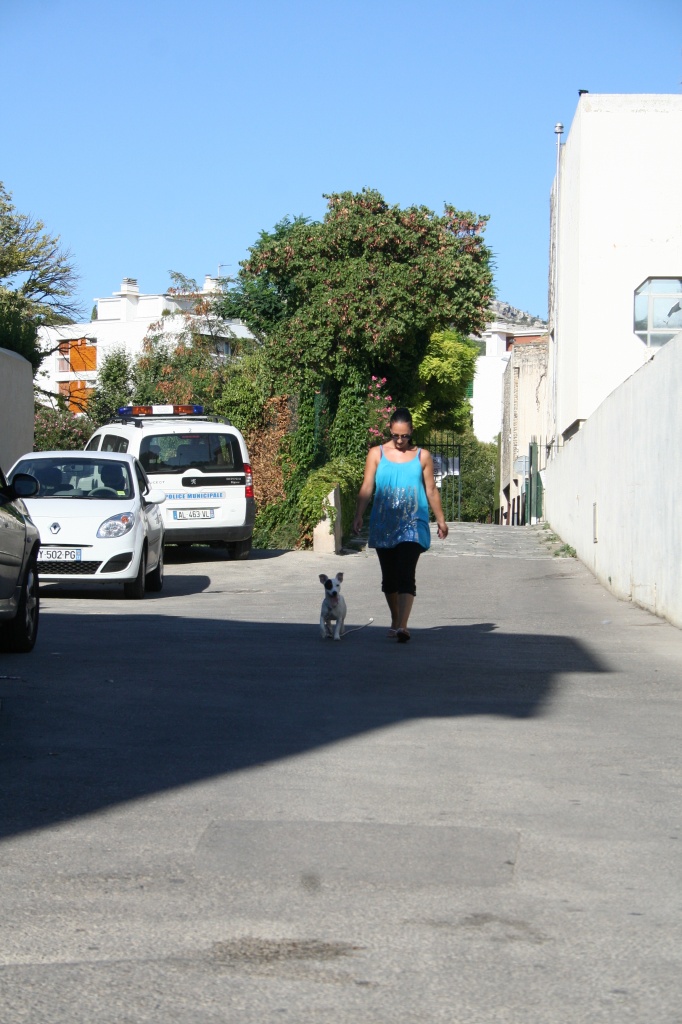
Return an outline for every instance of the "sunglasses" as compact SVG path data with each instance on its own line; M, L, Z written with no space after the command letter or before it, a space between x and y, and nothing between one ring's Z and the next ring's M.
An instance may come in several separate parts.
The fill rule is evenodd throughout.
M402 441L400 440L410 441L413 435L409 434L399 434L391 433L390 436L393 441Z

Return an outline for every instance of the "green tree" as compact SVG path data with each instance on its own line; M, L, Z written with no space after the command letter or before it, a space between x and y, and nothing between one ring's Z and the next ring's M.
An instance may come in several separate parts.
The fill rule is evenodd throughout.
M97 382L87 406L88 416L98 425L108 422L115 416L117 409L131 402L135 387L135 359L122 345L113 349L104 357L98 371Z
M288 311L296 300L295 282L272 272L265 266L257 273L246 272L244 262L238 278L219 300L216 306L223 317L243 320L258 339L262 341L273 331L273 326L287 318ZM262 230L255 246L251 248L252 253L267 251L273 246L284 243L294 231L311 223L309 218L300 215L292 219L287 216L277 223L271 232Z
M231 361L225 369L225 378L223 386L213 403L213 411L217 414L229 419L242 433L246 434L262 425L266 403L272 395L271 383L266 362L261 351L257 351L237 360Z
M42 221L16 211L10 194L0 181L0 346L19 352L28 359L36 370L47 352L39 347L38 330L41 326L52 326L70 322L77 318L80 311L71 298L77 282L77 277L69 252L62 248L59 238L48 234Z
M38 326L32 318L29 304L20 294L0 287L0 347L13 351L24 357L33 365L34 374L43 358L38 349Z
M332 380L356 389L360 380L367 386L373 372L387 377L395 398L410 395L432 333L451 327L464 336L483 327L492 289L491 255L481 236L486 219L447 205L440 217L424 207L389 206L378 192L366 189L359 193L344 192L328 196L328 210L322 223L310 223L304 218L279 223L271 234L263 232L240 269L238 285L221 303L222 311L239 316L264 339L271 364L285 390Z
M479 442L471 432L455 439L461 444L462 503L461 507L462 519L469 522L492 522L494 516L495 494L495 481L497 461L497 444Z
M152 403L188 404L195 403L203 404L212 410L215 399L221 394L225 378L225 368L216 355L212 342L199 335L190 338L168 338L161 331L148 335L144 342L143 350L134 365L134 401L141 404Z
M446 429L463 430L468 426L470 407L466 396L467 388L473 380L479 348L477 344L451 330L432 333L425 355L418 367L417 380L406 402L412 412L415 427L423 430Z

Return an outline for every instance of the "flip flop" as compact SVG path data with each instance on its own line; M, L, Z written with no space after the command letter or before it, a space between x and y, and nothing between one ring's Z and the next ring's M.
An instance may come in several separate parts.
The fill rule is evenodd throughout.
M387 638L392 639L396 638L397 634L397 630L392 628L389 628L387 634Z
M399 643L406 643L411 639L410 634L408 630L404 628L401 628L396 631L396 638Z

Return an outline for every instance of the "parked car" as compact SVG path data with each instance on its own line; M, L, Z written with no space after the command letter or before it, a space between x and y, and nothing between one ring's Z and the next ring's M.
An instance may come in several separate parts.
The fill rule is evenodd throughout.
M16 474L10 485L0 470L0 650L27 654L33 649L38 633L40 603L37 564L40 542L38 529L31 520L24 500L38 492L38 481L23 473Z
M210 420L201 406L130 406L119 409L119 419L101 427L93 434L85 447L88 452L125 452L139 459L154 487L163 489L167 496L164 513L167 544L211 543L225 544L230 558L247 559L251 550L255 510L253 479L249 456L243 435L228 422Z
M10 472L10 482L29 472L40 483L36 494L26 499L27 508L40 533L41 545L38 554L39 571L42 579L61 583L91 581L106 583L122 582L125 596L136 599L142 598L146 591L160 591L163 585L164 563L164 523L159 506L165 501L165 492L153 489L140 463L132 455L117 453L88 453L81 451L49 451L22 455Z

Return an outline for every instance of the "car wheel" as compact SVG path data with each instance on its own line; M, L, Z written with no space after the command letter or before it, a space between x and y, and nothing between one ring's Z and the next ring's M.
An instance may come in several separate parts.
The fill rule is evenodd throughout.
M146 568L147 562L146 553L146 549L143 549L140 557L140 561L138 573L134 580L124 582L124 594L126 598L135 599L140 599L144 597L146 586Z
M40 605L39 586L36 558L34 554L29 560L21 591L17 612L15 619L5 624L1 637L2 647L5 651L19 653L29 653L35 645L38 630Z
M158 563L155 569L150 572L146 578L146 589L150 592L159 592L162 590L164 578L164 549L162 544L160 550Z
M228 544L228 555L229 559L244 560L248 559L252 548L252 538L250 537L241 541Z

